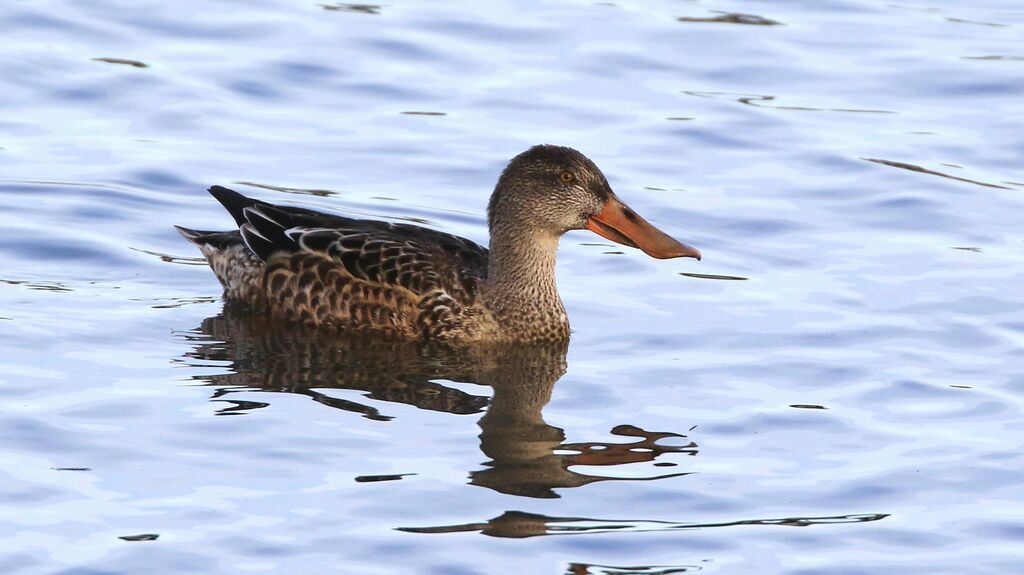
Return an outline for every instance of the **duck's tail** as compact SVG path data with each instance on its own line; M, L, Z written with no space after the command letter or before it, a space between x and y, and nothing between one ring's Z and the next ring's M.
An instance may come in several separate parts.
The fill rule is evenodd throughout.
M263 202L247 197L233 190L216 185L207 190L219 201L229 213L240 227L247 222L244 209L255 206L268 205ZM237 231L209 231L195 230L175 225L178 232L187 240L199 246L210 245L220 248L228 247L219 244L239 242L240 237Z
M208 188L209 193L219 201L235 220L238 227L247 222L244 212L245 208L260 205L268 205L263 202L247 197L233 190L217 185Z
M214 232L195 230L176 225L173 227L187 240L197 245L201 245L204 243L202 238Z
M262 309L265 303L265 295L262 282L264 267L263 261L248 248L239 230L221 231L203 231L175 226L178 232L186 239L197 246L204 256L218 279L223 286L225 299L242 304L253 309Z
M244 245L240 234L237 230L225 231L204 231L191 229L175 225L175 229L186 239L202 249L205 245L213 248L222 250L239 244Z

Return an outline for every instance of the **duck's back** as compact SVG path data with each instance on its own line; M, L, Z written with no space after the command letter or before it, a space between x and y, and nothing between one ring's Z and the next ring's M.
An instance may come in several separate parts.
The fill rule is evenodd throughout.
M280 318L349 331L366 330L402 338L471 339L484 321L479 289L487 273L488 250L466 239L417 226L346 218L298 208L276 206L251 199L217 185L209 190L226 207L240 227L236 232L202 232L180 228L181 233L201 249L224 288L226 299L258 309L263 309Z

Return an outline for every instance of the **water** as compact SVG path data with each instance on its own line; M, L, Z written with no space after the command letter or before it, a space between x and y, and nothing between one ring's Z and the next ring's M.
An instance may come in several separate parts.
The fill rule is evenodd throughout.
M0 573L574 573L1010 573L1023 571L1024 267L1024 113L1021 108L1024 13L1017 2L879 2L393 3L377 7L278 1L165 3L8 1L1 9L0 258ZM575 329L569 349L512 349L479 358L321 338L222 310L217 281L170 224L217 230L231 221L204 189L217 182L275 202L423 223L485 243L486 198L507 158L542 141L578 147L601 165L620 196L653 223L705 252L704 260L655 261L581 231L562 239L559 284Z

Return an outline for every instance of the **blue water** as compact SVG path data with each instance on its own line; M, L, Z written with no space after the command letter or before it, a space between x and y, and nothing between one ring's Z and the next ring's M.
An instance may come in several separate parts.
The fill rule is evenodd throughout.
M5 2L0 14L0 427L0 572L16 574L253 573L463 574L876 573L1024 573L1024 115L1024 9L1016 2L670 2L390 3L380 6L306 2L43 2ZM379 351L225 312L211 271L170 225L226 230L232 220L204 190L218 183L270 201L428 225L486 243L486 199L505 161L532 144L576 146L601 166L618 195L657 226L702 250L705 259L658 261L585 232L571 232L560 244L559 285L575 330L569 348L487 358L447 357L406 350Z

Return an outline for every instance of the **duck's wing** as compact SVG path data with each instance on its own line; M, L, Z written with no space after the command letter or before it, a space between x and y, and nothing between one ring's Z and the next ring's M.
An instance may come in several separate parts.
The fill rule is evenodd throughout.
M413 225L354 219L298 208L278 206L251 199L229 189L217 186L210 190L235 218L245 244L267 265L265 280L268 294L273 299L280 292L299 300L298 306L307 300L320 299L309 311L315 322L318 314L333 313L346 306L378 306L366 311L365 315L393 317L410 315L408 305L415 304L419 324L445 323L443 316L475 303L487 269L488 251L475 243L460 237ZM341 293L333 304L322 299L328 293ZM354 315L350 308L344 315ZM337 301L347 296L349 301Z

